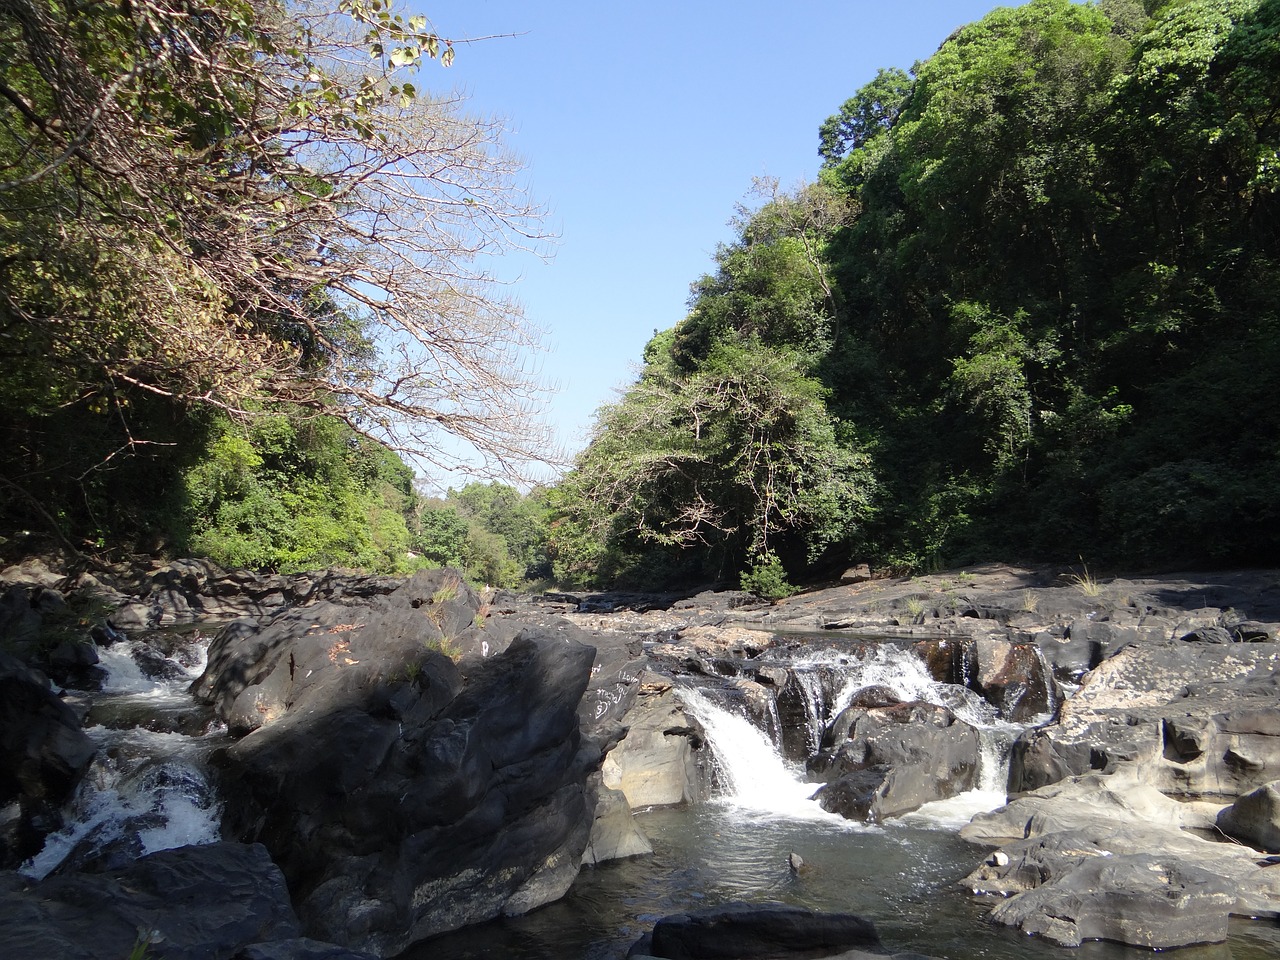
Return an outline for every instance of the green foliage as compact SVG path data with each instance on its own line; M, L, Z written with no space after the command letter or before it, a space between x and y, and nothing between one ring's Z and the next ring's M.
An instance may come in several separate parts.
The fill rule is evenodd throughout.
M767 551L754 558L750 567L741 574L740 582L743 590L769 601L776 601L792 595L796 592L796 588L788 581L785 569L776 554Z
M766 350L754 338L743 342L717 341L694 373L680 373L669 363L652 363L619 404L601 411L594 439L561 486L560 515L551 532L558 577L573 579L584 567L602 579L657 585L687 575L718 577L738 570L749 556L784 547L810 558L855 531L871 480L863 457L837 444L835 426L824 407L822 385L804 374L804 361L792 350Z
M420 15L405 15L385 0L346 0L332 5L252 0L98 3L16 0L0 5L0 435L0 520L43 527L74 547L111 543L122 549L203 549L223 560L283 570L336 561L387 570L399 566L407 545L408 471L387 447L444 457L441 434L464 438L490 460L543 456L541 425L530 416L525 354L539 345L516 305L494 291L476 253L538 238L537 212L526 200L495 123L459 113L456 98L421 96L407 74L431 58L448 65L455 51Z
M821 126L819 132L820 143L818 151L825 165L834 165L849 154L863 151L878 136L888 131L896 122L911 89L911 78L899 68L883 68L877 71L876 77L842 105L840 112L828 118Z
M557 573L588 581L658 582L741 573L759 587L786 568L805 576L822 563L862 559L893 569L931 568L992 557L1058 559L1086 554L1111 563L1266 561L1280 545L1280 164L1280 4L1275 0L1033 0L994 12L959 30L911 74L883 69L820 127L821 183L739 213L737 240L717 251L717 270L694 285L688 317L645 347L643 373L619 403L600 411L592 443L556 493L552 543Z
M178 549L210 557L225 565L289 572L338 565L389 573L406 569L410 538L407 517L412 513L412 476L406 465L390 452L332 419L281 414L256 418L247 429L221 417L215 422L205 456L184 473L186 541Z
M496 587L514 588L549 575L547 512L545 491L535 490L526 496L507 484L473 482L458 490L449 490L445 499L425 499L419 509L414 549L424 561L436 566L448 566L464 571L471 582Z

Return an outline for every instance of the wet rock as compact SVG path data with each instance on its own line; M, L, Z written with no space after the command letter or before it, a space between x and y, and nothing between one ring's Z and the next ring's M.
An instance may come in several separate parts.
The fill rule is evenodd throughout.
M1214 873L1161 855L1135 855L1087 858L1060 878L1053 879L994 908L991 921L1042 937L1063 946L1078 946L1086 940L1109 940L1153 950L1224 941L1227 936L1227 923L1235 898L1231 883Z
M647 838L635 823L630 806L624 793L601 786L598 790L593 823L587 847L583 855L583 864L593 866L611 860L651 854L653 849Z
M87 771L96 749L82 729L78 715L51 691L45 678L9 655L0 652L0 808L13 808L5 818L0 836L0 867L14 867L39 849L44 836L61 826L61 809Z
M961 883L971 891L1015 898L1032 894L1021 908L1005 907L995 919L1064 943L1100 937L1152 948L1190 943L1205 942L1204 932L1225 929L1226 915L1275 916L1280 909L1280 877L1246 846L1210 840L1219 805L1202 802L1178 802L1138 780L1131 769L1109 776L1095 774L1052 785L1014 799L1005 808L975 817L960 833L969 841L1001 846ZM1169 902L1201 922L1189 928L1176 919L1157 937L1140 929L1160 916L1162 888ZM1096 861L1131 864L1126 870L1109 873L1096 866ZM1140 918L1139 928L1126 929L1129 918ZM1155 854L1159 863L1135 860ZM1059 926L1046 919L1057 916L1065 922ZM1125 893L1122 884L1133 883L1131 895ZM1136 878L1131 865L1142 862ZM1107 890L1118 894L1112 899L1102 895Z
M864 947L879 951L881 941L873 923L854 914L823 913L803 908L774 903L731 903L724 906L659 918L650 934L632 949L629 956L644 955L672 960L717 960L735 958L825 957Z
M946 708L918 701L882 707L849 709L836 723L849 726L848 740L818 755L808 766L811 774L829 782L815 793L815 798L828 811L876 822L915 810L929 802L948 798L975 787L980 749L977 731Z
M449 571L423 571L403 583L398 590L367 605L353 607L325 601L298 608L261 625L244 619L229 624L210 645L206 670L192 686L193 695L212 704L234 735L242 735L275 721L312 700L333 708L344 702L364 704L368 697L389 698L411 686L446 699L460 680L442 660L469 654L483 658L485 641L477 621L481 603L474 591ZM416 684L421 675L434 681L430 684Z
M1226 834L1262 850L1270 852L1280 852L1280 781L1273 781L1245 795L1221 811L1216 820L1217 826Z
M602 768L605 786L622 792L633 809L681 804L704 798L707 793L707 752L704 739L696 724L685 711L670 682L655 674L647 673L642 675L636 703L626 715L628 729L625 737L605 757Z
M262 846L223 843L162 851L137 860L121 870L100 874L68 874L30 885L11 879L0 883L0 936L7 960L47 960L50 956L78 960L122 960L141 942L151 943L150 954L170 960L203 960L233 957L250 944L297 937L298 925L282 877Z
M1015 722L1022 722L1053 712L1058 698L1053 678L1037 645L988 636L964 639L949 639L918 642L912 648L928 666L936 681L969 687L999 710L1002 717Z
M376 955L361 951L355 951L335 944L325 943L305 938L288 939L250 945L238 953L232 960L377 960Z

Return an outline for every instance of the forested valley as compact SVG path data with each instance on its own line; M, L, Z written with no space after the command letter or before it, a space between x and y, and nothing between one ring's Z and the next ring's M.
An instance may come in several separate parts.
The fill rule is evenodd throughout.
M649 342L640 377L617 403L600 412L594 440L557 491L566 515L554 542L559 569L609 582L734 576L765 592L856 562L902 571L988 559L1092 560L1114 564L1247 563L1271 559L1280 539L1280 313L1280 4L1272 0L1101 1L1035 0L1018 8L1001 8L957 32L910 72L886 67L820 127L821 170L816 182L790 191L761 183L764 202L736 220L737 239L718 250L716 270L693 285L687 317Z
M1280 525L1280 0L1032 0L960 29L911 70L888 65L818 126L818 176L808 185L755 184L709 274L692 283L687 315L648 342L638 379L598 415L591 441L556 485L523 494L505 483L474 483L434 500L418 491L402 453L447 459L447 448L420 426L462 437L503 466L542 448L514 369L530 341L500 319L516 308L467 282L469 258L497 236L534 234L501 153L481 151L452 104L423 96L396 71L453 51L420 23L380 17L381 4L344 4L379 73L359 73L341 55L353 45L325 17L218 0L178 19L164 3L71 5L15 0L0 7L0 512L5 531L36 530L84 553L162 552L281 572L335 564L399 573L419 565L459 565L477 583L644 587L731 581L770 598L858 563L901 572L996 558L1137 565L1273 563ZM452 150L457 176L421 217L382 176L438 168Z

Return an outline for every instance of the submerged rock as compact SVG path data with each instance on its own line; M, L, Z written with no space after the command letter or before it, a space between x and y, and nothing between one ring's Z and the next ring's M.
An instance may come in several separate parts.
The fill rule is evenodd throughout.
M657 921L652 932L633 947L628 956L649 956L671 960L705 960L804 957L826 957L865 947L880 953L881 942L873 922L853 914L828 913L777 903L731 903L723 906L664 917Z
M234 957L249 944L297 937L298 925L281 874L261 845L219 843L164 851L141 858L122 869L102 874L67 874L29 886L14 874L0 874L0 936L6 960L48 960L51 956L71 960L123 960L141 943L149 944L148 954L170 960L205 960Z

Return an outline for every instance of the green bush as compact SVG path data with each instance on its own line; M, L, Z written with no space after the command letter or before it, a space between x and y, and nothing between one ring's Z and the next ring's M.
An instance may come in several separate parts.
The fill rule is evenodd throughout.
M743 590L769 601L776 601L792 595L797 592L795 587L788 581L786 571L777 555L770 551L766 551L757 557L749 569L741 574L741 585Z

